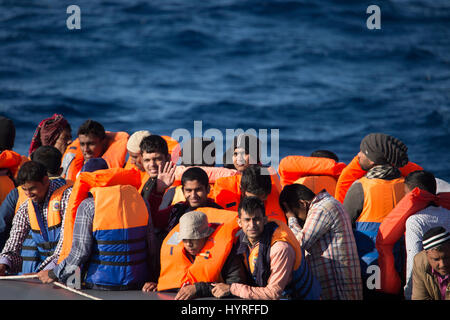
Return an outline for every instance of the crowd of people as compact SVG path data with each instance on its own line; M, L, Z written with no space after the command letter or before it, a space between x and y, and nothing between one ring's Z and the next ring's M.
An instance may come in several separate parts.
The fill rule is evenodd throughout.
M291 155L282 159L277 169L261 165L260 157L261 144L257 137L247 134L236 135L230 149L225 152L223 165L216 165L214 140L197 137L180 145L176 140L144 130L131 133L106 131L101 123L89 119L80 126L74 140L69 122L59 113L40 122L32 138L27 156L14 152L15 128L12 120L0 116L0 276L35 274L43 283L66 282L78 273L84 289L176 292L175 299L184 300L202 297L235 297L245 299L358 300L388 299L405 300L450 300L450 185L409 160L406 145L397 138L383 133L372 133L362 138L358 153L348 165L340 161L336 154L327 150L316 150L309 156Z

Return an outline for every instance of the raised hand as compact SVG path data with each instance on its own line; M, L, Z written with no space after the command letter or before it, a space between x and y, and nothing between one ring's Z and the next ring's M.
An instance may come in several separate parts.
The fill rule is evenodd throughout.
M158 167L158 173L156 185L156 192L160 194L163 194L167 188L169 188L173 183L175 179L175 173L176 165L170 161L168 161L164 164L163 168L160 164Z

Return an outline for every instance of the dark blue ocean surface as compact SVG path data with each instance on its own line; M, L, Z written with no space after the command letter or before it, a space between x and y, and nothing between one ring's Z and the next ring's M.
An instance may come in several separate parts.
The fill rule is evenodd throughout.
M92 1L0 1L0 114L12 118L17 128L15 150L25 155L38 122L56 112L62 113L72 125L73 135L84 120L89 118L102 122L107 130L132 132L147 129L154 133L169 135L177 128L184 128L193 133L194 121L202 121L203 130L217 128L225 134L225 129L279 129L279 156L283 157L290 154L309 155L314 149L330 149L347 164L359 150L360 140L370 132L382 132L396 136L407 144L411 160L449 182L450 173L450 2L445 0L352 1L348 0L296 1L232 0L224 1L126 0ZM74 4L81 8L81 30L69 30L66 25L67 7ZM373 4L381 7L381 30L369 30L366 25L368 6Z

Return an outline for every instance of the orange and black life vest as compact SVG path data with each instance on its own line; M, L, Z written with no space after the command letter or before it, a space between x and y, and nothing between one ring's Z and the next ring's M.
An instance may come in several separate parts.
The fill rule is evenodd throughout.
M223 265L227 259L235 240L235 235L239 229L237 222L237 212L212 208L199 208L195 210L206 214L211 227L216 229L209 237L205 245L192 263L188 257L182 241L178 239L179 225L173 228L164 240L161 249L161 270L158 282L158 291L180 288L185 284L193 284L199 282L215 282L219 281Z

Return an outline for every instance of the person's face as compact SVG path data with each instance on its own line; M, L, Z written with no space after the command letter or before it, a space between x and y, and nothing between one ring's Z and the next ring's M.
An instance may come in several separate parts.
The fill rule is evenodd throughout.
M196 180L186 181L183 187L183 194L189 204L191 208L197 208L202 206L206 204L208 198L207 198L209 191L209 187L210 186L206 187Z
M151 178L156 178L158 175L158 166L159 166L163 167L168 160L168 159L167 155L162 154L164 153L157 152L149 153L146 152L142 153L142 163L145 170L150 177Z
M72 139L71 132L69 129L64 129L60 134L54 145L54 147L60 151L62 155L65 151L68 145L69 145L72 143Z
M26 196L32 200L32 201L40 203L44 201L49 185L49 180L47 176L45 176L42 182L34 181L28 181L26 182L22 185L21 186Z
M244 149L242 148L237 148L234 150L233 157L233 163L235 167L239 172L243 172L250 164L256 164L256 161L249 155L251 154L246 154Z
M141 152L136 153L128 151L128 152L130 159L130 163L135 165L140 171L145 171L145 170L142 163L142 157L140 153Z
M264 230L264 226L267 222L267 218L263 212L259 209L253 213L249 213L243 210L241 211L241 215L238 219L238 224L242 229L242 230L252 245L256 243L259 239Z
M374 162L369 159L361 150L358 154L359 163L362 169L366 171L370 170L374 165Z
M203 248L206 242L207 238L204 238L200 239L183 239L183 244L185 249L190 255L195 256L199 254Z
M265 202L267 200L268 196L269 195L257 195L247 191L244 191L245 198L246 197L258 197L261 201Z
M92 134L88 134L90 135L79 135L78 139L79 137L80 146L83 156L85 160L86 161L92 158L98 158L102 156L104 147L104 140L103 140L96 136Z
M450 274L450 244L448 244L444 247L446 249L442 250L435 250L431 249L426 251L428 261L431 267L442 276L446 276L446 275Z

